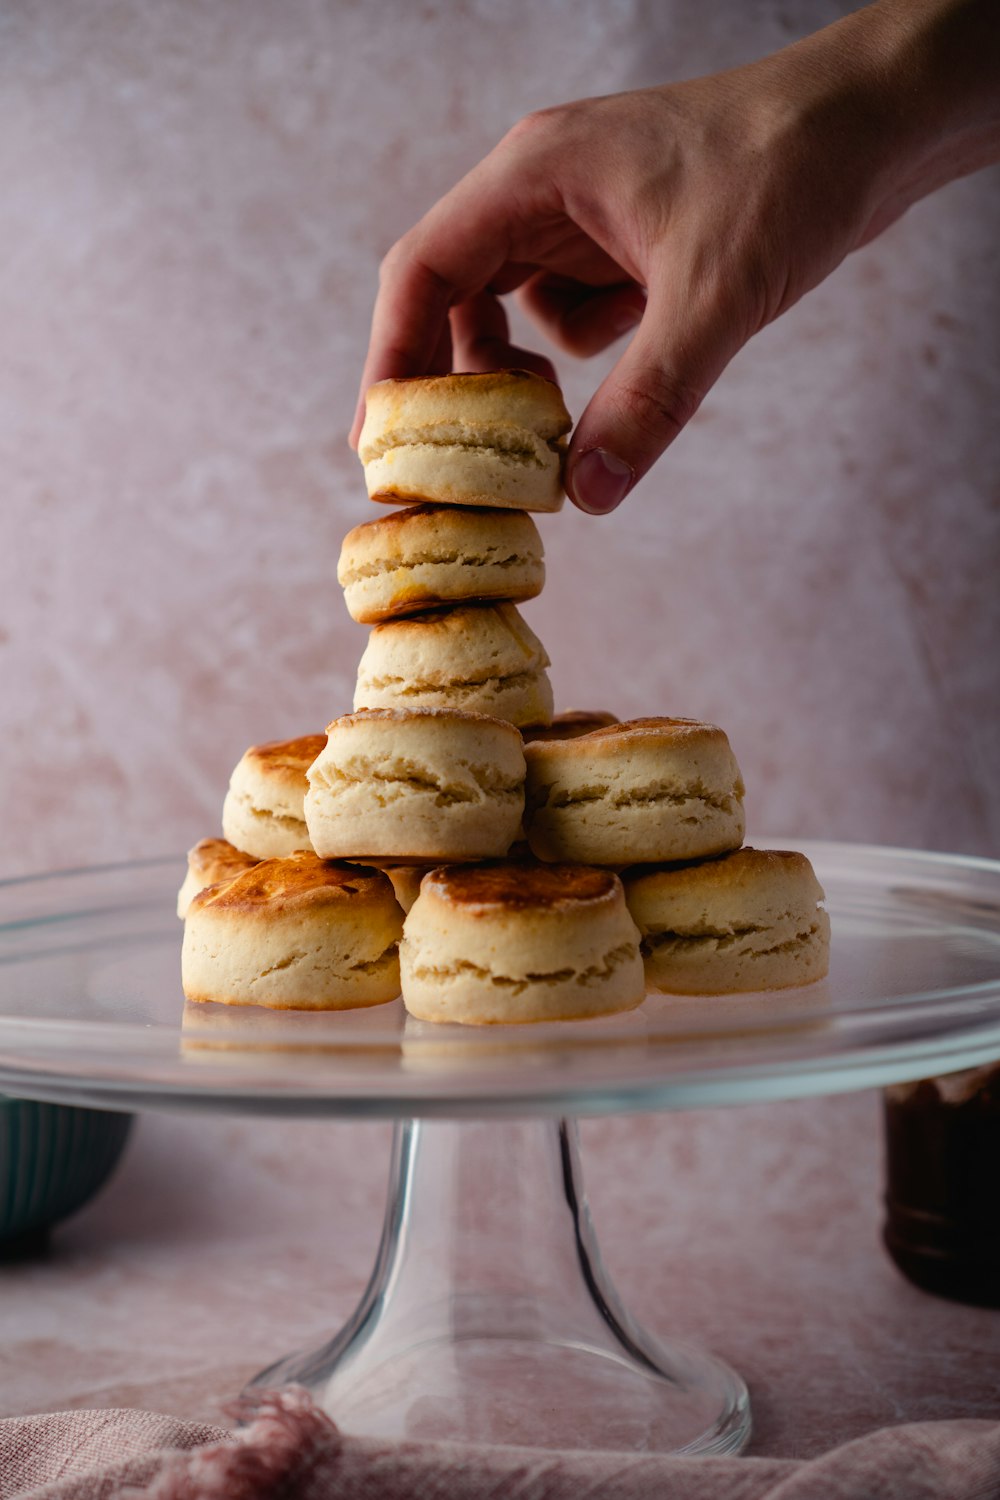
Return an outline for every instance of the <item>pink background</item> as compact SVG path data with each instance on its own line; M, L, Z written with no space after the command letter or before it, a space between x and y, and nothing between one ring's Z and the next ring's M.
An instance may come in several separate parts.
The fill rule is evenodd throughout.
M379 258L398 233L529 108L721 67L767 52L843 12L836 3L688 6L591 0L384 6L315 0L135 6L95 0L68 7L14 6L0 21L0 174L5 275L0 280L1 657L5 729L3 873L177 849L216 829L228 771L249 742L315 730L349 706L364 632L348 619L334 576L343 531L370 514L357 461L346 445ZM709 717L727 728L747 778L750 830L985 852L998 849L997 536L1000 173L960 181L926 202L743 351L685 434L624 511L607 520L567 512L543 520L550 585L525 612L550 650L558 705ZM569 409L579 413L603 366L561 360Z
M349 705L364 632L349 621L334 576L342 533L369 514L359 467L346 442L379 258L395 237L526 110L556 101L717 69L766 52L843 13L836 3L668 5L646 0L512 0L403 6L316 0L28 4L0 15L0 679L4 712L1 875L178 849L216 830L228 771L249 742L317 730ZM1000 834L997 538L1000 175L994 170L943 190L850 262L739 357L689 429L623 512L599 521L571 511L543 520L550 586L525 612L550 649L558 705L710 717L727 728L747 778L750 831L996 853ZM638 1315L733 1359L752 1382L761 1452L810 1452L882 1422L934 1415L983 1415L1000 1356L998 1320L922 1297L897 1277L878 1247L880 1162L873 1096L593 1125L584 1133L589 1181L610 1264ZM117 1185L58 1237L51 1260L10 1270L0 1353L0 1411L129 1402L206 1416L261 1364L336 1327L359 1292L375 1246L386 1153L382 1127L165 1118L145 1120ZM561 361L567 403L578 414L605 366Z

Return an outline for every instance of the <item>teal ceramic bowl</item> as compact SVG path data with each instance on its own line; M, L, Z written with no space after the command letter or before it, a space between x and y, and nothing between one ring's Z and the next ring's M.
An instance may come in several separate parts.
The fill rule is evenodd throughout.
M45 1231L87 1203L111 1175L122 1154L133 1120L129 1115L72 1106L47 1104L0 1095L0 1256L27 1246L44 1237Z

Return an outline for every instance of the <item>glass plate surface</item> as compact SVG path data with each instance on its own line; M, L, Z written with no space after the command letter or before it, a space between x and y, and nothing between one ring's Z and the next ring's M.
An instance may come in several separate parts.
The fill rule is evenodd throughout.
M573 1113L696 1107L861 1088L945 1072L1000 1059L1000 862L830 843L795 844L809 855L826 890L833 931L831 976L812 987L754 996L690 998L651 994L639 1009L620 1017L516 1027L463 1028L414 1023L398 1001L366 1011L319 1015L184 1004L180 986L181 926L173 912L185 861L171 857L0 883L0 1091L122 1109L184 1107L295 1114L450 1115Z

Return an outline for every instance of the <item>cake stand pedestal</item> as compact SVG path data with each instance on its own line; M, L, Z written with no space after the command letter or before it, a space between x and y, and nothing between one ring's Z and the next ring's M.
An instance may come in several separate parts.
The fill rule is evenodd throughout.
M725 1365L704 1355L660 1342L636 1324L622 1305L601 1260L582 1183L575 1121L538 1119L510 1121L406 1121L395 1128L386 1215L375 1267L355 1314L329 1343L310 1354L290 1357L260 1374L254 1385L300 1384L348 1432L388 1438L428 1438L525 1446L728 1453L741 1449L750 1431L749 1403L743 1381Z
M719 1361L651 1337L625 1311L601 1263L582 1187L573 1116L725 1105L881 1086L980 1065L1000 1059L1000 863L834 844L806 844L831 909L833 942L829 980L799 991L693 1001L651 994L637 1011L601 1020L490 1028L430 1027L408 1020L399 1001L364 1012L316 1015L182 1004L179 987L180 931L172 912L182 861L160 859L0 883L0 1090L21 1096L114 1109L176 1109L301 1116L394 1118L397 1124L385 1226L369 1287L345 1328L315 1353L284 1358L254 1384L299 1380L344 1430L390 1437L699 1453L737 1452L749 1435L749 1402L741 1379Z

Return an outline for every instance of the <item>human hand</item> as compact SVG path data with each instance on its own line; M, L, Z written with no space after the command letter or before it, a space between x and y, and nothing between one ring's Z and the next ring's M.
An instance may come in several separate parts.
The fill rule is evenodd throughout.
M358 442L366 386L382 378L518 366L553 376L549 360L511 345L501 296L514 290L533 321L561 348L577 355L593 355L630 330L634 336L576 424L567 459L566 488L578 507L596 514L614 509L685 425L723 369L743 344L934 186L996 157L998 144L997 62L980 37L994 7L980 0L883 0L770 57L721 75L557 107L525 118L392 249L384 261L352 442Z

